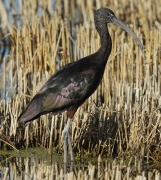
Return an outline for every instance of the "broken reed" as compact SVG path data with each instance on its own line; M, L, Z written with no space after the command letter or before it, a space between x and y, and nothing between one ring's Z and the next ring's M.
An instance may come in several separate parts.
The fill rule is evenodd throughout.
M138 152L143 156L152 153L157 160L159 157L156 152L159 151L160 133L160 106L161 102L160 97L160 43L161 39L159 31L155 29L151 30L147 27L145 20L146 15L141 10L141 4L138 4L138 14L132 12L132 16L127 16L127 21L133 22L139 14L142 14L140 20L145 26L141 28L141 34L135 27L134 32L142 39L142 34L144 34L145 53L147 58L143 59L138 45L130 35L126 35L120 28L110 24L109 28L113 44L112 52L106 68L103 80L97 91L79 108L73 120L71 127L71 133L74 147L77 152L85 151L85 155L92 152L94 155L101 154L112 155L115 142L117 142L117 150L120 155L126 151L134 154ZM51 147L55 146L57 151L62 151L62 135L66 117L65 113L54 116L50 115L42 116L41 120L35 121L28 127L22 130L18 126L17 119L22 110L51 75L59 68L68 63L95 52L100 46L100 39L93 25L89 26L89 20L93 20L91 6L88 17L86 13L88 9L82 4L80 6L83 13L84 21L84 25L79 25L74 28L70 25L68 19L62 20L56 13L52 14L50 21L48 17L45 13L41 19L31 14L32 19L28 22L24 19L22 28L18 28L11 33L13 40L11 52L8 57L3 59L3 69L1 86L3 94L1 104L1 115L2 113L0 132L2 136L0 138L4 141L14 143L13 145L22 147L39 146L47 147L51 151ZM118 11L113 8L117 15L123 13L123 10ZM115 116L111 116L112 112L116 112ZM132 4L130 10L135 10ZM71 37L76 35L76 40ZM11 100L8 100L10 96L13 96ZM148 3L146 8L151 7ZM29 12L33 9L27 8ZM131 24L132 30L135 26ZM156 19L155 23L158 25Z
M73 171L70 171L70 166L67 166L67 169L68 173L64 175L64 169L63 164L58 163L50 164L43 160L39 160L26 157L25 158L19 157L16 158L16 165L9 157L8 162L12 162L13 163L9 163L9 167L4 167L5 161L2 164L1 170L4 175L3 179L6 180L12 175L15 179L19 179L23 177L26 177L34 180L39 179L49 180L50 179L57 179L57 180L65 178L66 179L72 180L93 179L101 179L108 180L113 179L122 180L129 179L133 179L146 180L144 179L153 180L159 180L161 176L160 171L156 169L150 171L149 169L147 172L147 167L145 167L141 166L141 160L136 157L129 159L131 160L127 163L124 159L121 159L119 163L115 160L113 162L103 161L101 159L99 155L97 164L93 165L91 164L87 164L89 165L85 167L77 165L73 167ZM135 160L135 164L131 163Z

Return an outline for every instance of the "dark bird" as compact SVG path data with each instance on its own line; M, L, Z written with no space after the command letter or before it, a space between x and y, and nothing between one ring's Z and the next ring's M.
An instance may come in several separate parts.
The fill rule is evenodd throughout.
M97 52L74 62L68 64L62 68L53 75L49 79L37 93L33 98L26 108L18 118L19 122L22 122L27 125L31 121L39 117L44 114L51 112L56 113L62 111L67 110L68 120L64 130L64 163L68 162L67 161L67 140L69 146L71 157L71 161L74 161L74 157L73 153L70 139L69 134L69 127L71 118L73 117L79 106L83 104L86 99L92 95L99 85L102 79L107 61L109 56L111 52L112 44L111 38L108 30L107 23L113 23L120 26L120 27L133 36L133 37L138 43L141 49L143 50L143 46L138 38L121 20L117 19L113 11L107 8L100 8L95 12L94 19L95 25L101 39L101 45Z

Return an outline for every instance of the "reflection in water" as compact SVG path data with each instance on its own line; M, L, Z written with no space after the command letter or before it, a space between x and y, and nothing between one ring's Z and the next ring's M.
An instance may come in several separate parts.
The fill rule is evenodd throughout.
M44 160L31 158L27 157L14 157L4 160L2 164L1 162L1 167L0 178L5 179L46 179L56 179L63 175L63 165L59 161L58 163L56 162L52 164L49 163Z
M142 179L146 179L148 176L150 179L158 179L159 176L160 178L160 173L158 170L154 170L148 171L147 169L141 170L142 166L141 167L140 163L134 165L133 163L130 165L126 165L124 160L120 160L117 163L115 159L113 162L102 161L100 157L99 157L97 162L93 165L89 162L88 165L82 165L74 164L73 167L69 165L65 166L64 166L62 162L63 159L53 162L49 160L31 158L27 157L3 157L3 159L1 155L0 170L0 179L4 179L9 180L13 179L17 180L19 179L23 180L23 179L27 180L30 179L34 180L39 179L51 179L49 180L58 179L71 179L69 180L76 179L76 180L83 179L92 179L90 180L97 179L127 179L131 178ZM65 169L66 173L64 171Z

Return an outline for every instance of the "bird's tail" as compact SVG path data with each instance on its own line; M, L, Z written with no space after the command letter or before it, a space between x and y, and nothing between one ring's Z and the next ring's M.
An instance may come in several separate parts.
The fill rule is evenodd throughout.
M40 97L37 97L37 94L31 101L25 109L20 115L18 118L18 122L20 123L24 123L25 127L27 125L33 120L39 117L42 112L42 102ZM39 98L39 101L36 100Z

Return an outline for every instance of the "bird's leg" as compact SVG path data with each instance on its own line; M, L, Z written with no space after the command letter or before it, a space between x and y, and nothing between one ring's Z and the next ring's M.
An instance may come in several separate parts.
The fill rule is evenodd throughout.
M67 164L67 142L64 134L64 164Z
M70 149L71 162L74 162L74 155L72 147L71 138L70 134L69 133L68 131L68 141L69 151Z
M70 119L69 117L66 125L64 129L64 162L66 165L67 161L67 141L69 134L69 127L70 123Z

